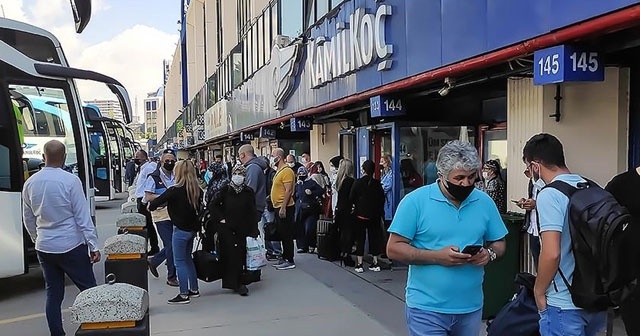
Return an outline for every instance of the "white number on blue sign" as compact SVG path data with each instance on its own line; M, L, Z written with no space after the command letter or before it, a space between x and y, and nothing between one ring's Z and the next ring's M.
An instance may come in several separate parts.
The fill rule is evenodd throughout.
M400 99L388 99L384 100L384 103L387 111L397 111L395 110L401 111L402 109L402 103Z
M570 58L572 61L572 67L573 71L577 71L579 67L583 72L586 71L594 72L598 70L599 64L597 58L599 53L595 52L575 52L571 54Z
M549 75L553 74L554 75L558 73L560 65L559 62L559 54L552 54L554 55L549 55L545 57L540 58L538 62L540 69L540 75L542 76L546 74Z

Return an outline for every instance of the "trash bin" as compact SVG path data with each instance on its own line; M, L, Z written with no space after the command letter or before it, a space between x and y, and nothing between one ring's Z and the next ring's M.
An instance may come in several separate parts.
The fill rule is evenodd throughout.
M108 282L110 283L88 289L80 293L76 298L71 308L71 318L73 322L80 325L75 334L77 336L98 336L102 335L115 336L150 336L149 319L149 300L147 291L129 284L115 283L115 278Z
M104 265L105 274L113 274L116 278L116 282L130 284L148 291L148 265L146 251L146 241L143 237L133 234L126 233L108 238L105 242L104 251L107 256Z
M513 281L516 275L519 271L519 262L520 251L522 247L520 239L524 220L524 217L520 214L509 213L501 216L508 230L506 238L507 249L503 257L498 261L490 263L485 269L485 274L483 286L484 298L483 319L494 317L505 304L513 297L515 289Z

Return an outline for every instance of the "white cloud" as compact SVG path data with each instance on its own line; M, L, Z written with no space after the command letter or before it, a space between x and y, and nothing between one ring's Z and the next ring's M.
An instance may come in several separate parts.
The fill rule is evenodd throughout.
M148 26L136 25L114 35L111 39L95 43L89 43L83 39L83 35L76 34L71 11L68 0L27 0L28 6L21 0L0 0L7 18L11 18L40 26L54 34L60 41L71 66L99 72L117 79L128 89L133 105L137 96L138 103L134 110L141 117L143 101L148 92L154 91L162 85L162 60L173 54L178 34L168 34ZM77 81L81 96L83 100L102 99L115 99L114 95L105 86L85 81ZM110 6L106 0L92 0L93 15L100 11L107 10Z

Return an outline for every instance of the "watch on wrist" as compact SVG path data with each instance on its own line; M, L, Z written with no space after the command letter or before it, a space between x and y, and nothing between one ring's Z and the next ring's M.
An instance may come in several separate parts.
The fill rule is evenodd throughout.
M487 253L488 251L489 257L491 262L496 260L497 259L497 255L493 249L491 248L487 248Z

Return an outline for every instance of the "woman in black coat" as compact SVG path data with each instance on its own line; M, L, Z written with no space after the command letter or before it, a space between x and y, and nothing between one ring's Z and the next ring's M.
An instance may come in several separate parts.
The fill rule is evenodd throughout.
M341 256L345 266L356 266L350 256L351 254L354 240L353 233L354 217L352 213L353 204L350 201L350 192L355 180L353 177L353 162L348 159L342 159L339 164L335 184L335 188L337 191L337 201L334 218L337 227L340 233L340 246Z
M257 237L259 233L257 225L258 221L255 211L247 211L255 208L255 195L252 189L246 185L246 168L240 164L232 169L231 182L220 191L210 202L211 210L218 223L218 250L225 274L222 279L222 287L233 290L242 296L248 296L248 289L242 281L242 276L245 270L246 258L246 237Z

